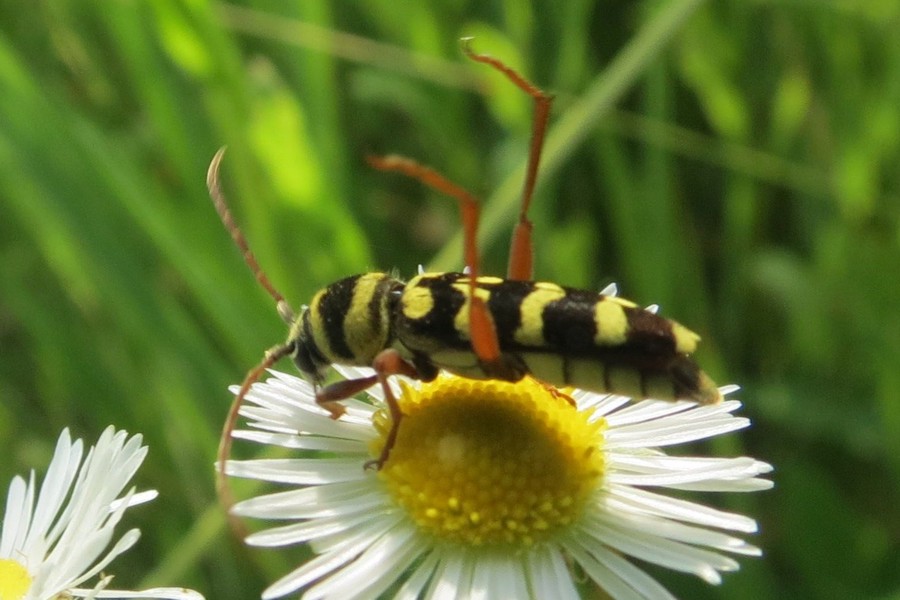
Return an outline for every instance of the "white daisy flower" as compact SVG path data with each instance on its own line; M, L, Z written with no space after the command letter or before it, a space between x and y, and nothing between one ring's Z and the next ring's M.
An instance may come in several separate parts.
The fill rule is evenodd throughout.
M114 528L127 508L154 499L158 493L152 490L138 493L132 488L120 497L122 491L146 456L147 449L140 435L128 437L127 433L108 426L82 463L84 443L80 439L72 441L67 428L61 434L45 478L38 492L33 470L27 482L17 475L10 484L0 538L0 600L59 600L73 598L145 598L195 600L204 598L196 592L179 588L160 588L141 591L115 591L106 589L113 577L102 573L114 558L134 545L141 533L136 529L129 530L110 548ZM99 579L92 587L82 588L77 587L99 575Z
M761 551L728 532L751 533L757 530L755 520L663 494L664 489L712 492L747 492L771 488L772 482L757 477L771 471L771 465L753 459L670 456L658 448L719 436L749 426L749 420L732 415L741 405L736 399L705 407L688 402L632 401L628 398L575 391L568 396L528 378L514 384L443 376L428 384L401 385L393 381L405 417L394 446L381 471L363 470L363 464L379 454L390 422L376 387L370 393L376 402L346 401L347 413L338 421L316 404L311 386L299 378L273 371L274 377L253 387L242 410L253 430L233 432L235 438L306 451L303 458L228 461L227 474L285 484L295 488L239 502L233 511L241 516L288 521L284 525L249 535L247 544L274 547L308 543L317 556L271 585L261 597L277 599L302 589L304 599L395 598L577 598L589 579L615 599L673 597L627 557L696 575L713 585L721 582L721 573L739 569L733 555L759 556ZM341 369L346 377L364 377L369 371ZM721 390L725 395L738 389L731 385Z

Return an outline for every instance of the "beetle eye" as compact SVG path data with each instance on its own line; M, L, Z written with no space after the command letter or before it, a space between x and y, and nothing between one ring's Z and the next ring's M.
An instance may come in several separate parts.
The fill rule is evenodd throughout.
M308 345L302 341L297 341L295 349L292 357L295 364L306 379L313 384L321 384L324 380L324 371L328 367L315 360Z

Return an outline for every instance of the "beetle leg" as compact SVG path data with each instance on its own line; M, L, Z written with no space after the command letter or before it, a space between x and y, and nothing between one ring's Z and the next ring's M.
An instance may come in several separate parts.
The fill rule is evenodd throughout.
M391 375L404 375L414 379L418 379L418 373L414 365L403 358L398 351L390 347L380 352L376 357L373 363L373 367L376 371L375 377L381 385L386 403L391 414L391 426L378 459L365 462L364 469L374 467L380 471L386 462L395 443L403 415L398 402L389 384L388 379Z
M464 52L471 60L485 64L504 74L510 81L534 99L534 112L528 162L518 222L514 229L511 242L507 279L530 281L533 277L533 245L531 236L532 224L527 215L533 194L553 97L546 93L501 61L488 55L474 53L471 49L471 38L462 38L461 43Z
M472 348L487 373L509 371L503 365L502 355L493 319L484 301L476 295L477 281L479 273L479 256L476 238L480 209L477 201L468 191L452 182L435 170L406 157L392 155L383 157L369 156L368 161L372 166L380 170L399 172L457 200L459 204L463 223L465 264L468 270L469 330Z
M341 380L330 384L316 391L316 403L330 412L332 419L338 419L346 412L345 408L336 402L350 398L374 385L378 380L377 376L373 375L365 378Z

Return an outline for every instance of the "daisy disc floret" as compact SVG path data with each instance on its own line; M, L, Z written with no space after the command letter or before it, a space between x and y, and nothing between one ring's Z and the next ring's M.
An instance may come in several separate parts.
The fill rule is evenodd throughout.
M63 430L43 482L38 489L33 471L27 480L16 476L10 483L0 535L0 600L51 600L75 598L150 598L184 600L203 600L197 592L180 588L161 588L139 591L107 590L113 576L103 574L114 559L136 543L141 533L136 529L129 530L113 544L114 529L128 508L153 499L158 494L153 490L137 493L134 488L122 493L148 452L140 435L130 436L109 426L90 449L85 457L83 440L72 440L68 429ZM96 582L89 587L78 587L95 578Z
M575 521L599 482L605 462L599 448L605 423L589 421L589 413L576 411L573 400L529 378L515 384L499 381L479 381L447 376L416 389L407 387L401 396L404 421L391 456L379 474L389 493L423 532L439 541L481 546L527 547L552 538L559 530Z
M731 534L756 532L754 520L661 493L667 489L742 492L768 489L772 482L759 478L772 467L752 458L673 457L660 448L717 436L748 426L749 420L732 415L741 405L733 399L711 407L687 402L633 401L628 398L573 390L566 394L528 378L515 384L442 376L430 384L393 384L405 417L390 456L380 471L364 470L363 465L380 453L389 424L377 389L372 389L373 402L348 401L346 414L337 422L315 403L314 390L303 380L273 371L274 377L253 387L241 412L252 423L249 430L234 432L234 437L306 452L301 457L228 462L227 474L287 484L290 489L242 501L234 509L238 515L286 521L284 525L254 533L246 541L259 547L309 544L316 556L266 589L262 598L279 598L302 589L304 598L443 597L522 598L579 598L577 580L585 575L614 598L671 598L662 586L626 558L630 557L696 575L713 584L721 583L721 573L739 568L732 555L759 555L759 550ZM360 378L369 372L344 369L343 376ZM722 388L723 395L736 391L734 386Z

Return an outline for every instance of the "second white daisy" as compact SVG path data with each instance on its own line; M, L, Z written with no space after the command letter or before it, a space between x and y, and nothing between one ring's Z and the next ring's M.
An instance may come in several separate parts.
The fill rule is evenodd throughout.
M84 458L84 445L81 439L73 441L67 429L60 435L47 473L39 490L32 472L27 482L21 477L15 477L10 484L0 538L0 597L4 600L50 600L58 598L148 598L186 600L203 600L197 592L180 588L161 588L139 591L118 591L106 589L112 579L109 575L99 577L90 588L78 587L101 574L115 558L135 544L140 536L139 529L130 529L110 547L116 526L127 508L156 498L155 490L136 493L134 489L121 493L147 455L140 435L130 436L109 426Z

